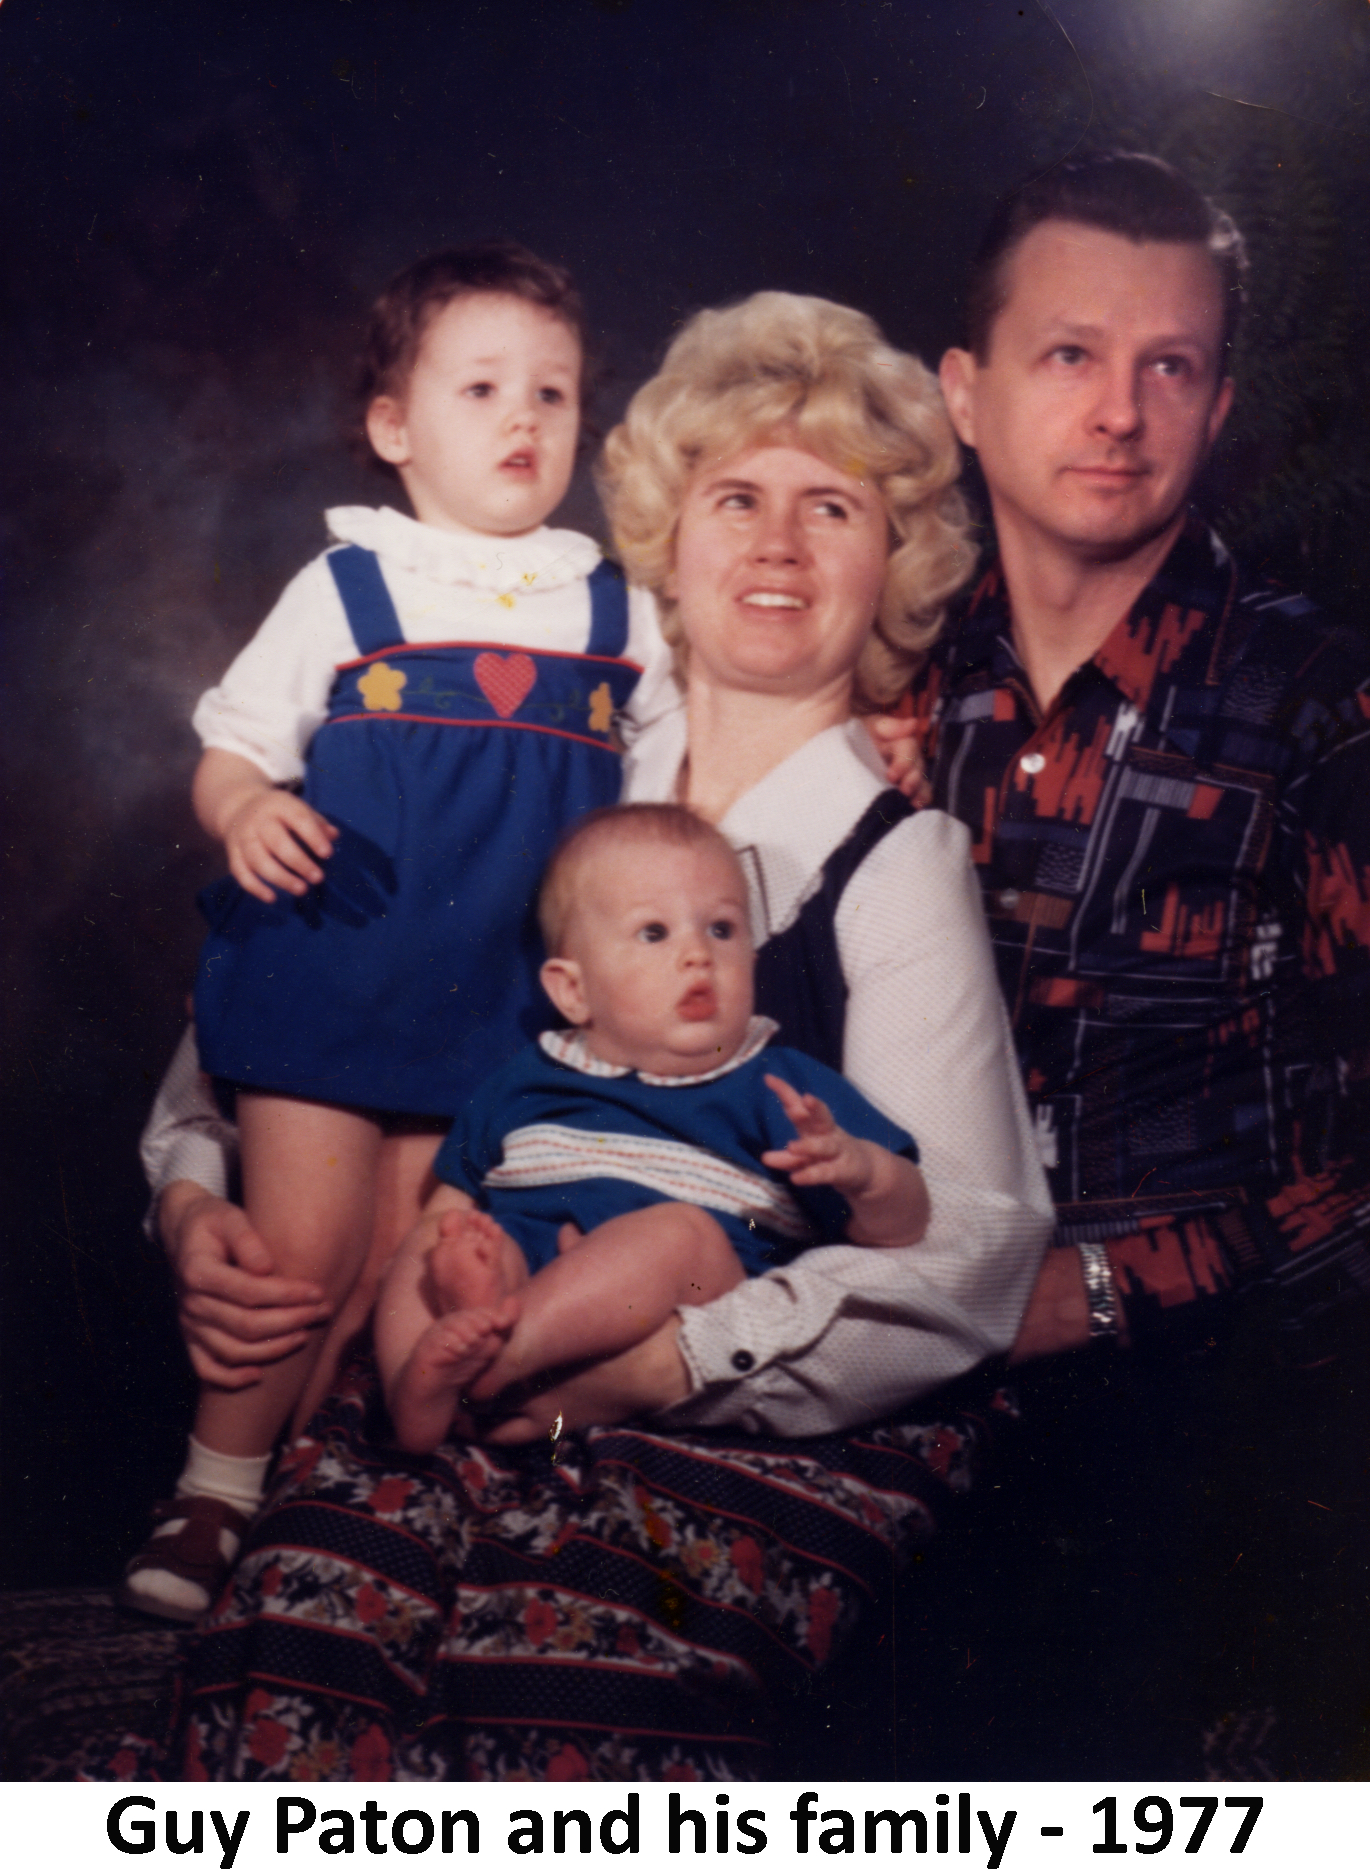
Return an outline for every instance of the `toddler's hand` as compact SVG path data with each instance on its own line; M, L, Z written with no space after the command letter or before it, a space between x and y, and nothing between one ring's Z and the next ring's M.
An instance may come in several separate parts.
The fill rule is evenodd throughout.
M887 782L901 791L917 808L931 805L932 789L923 764L921 750L910 721L905 717L886 715L865 718L865 724L885 765Z
M324 875L319 863L331 856L338 831L301 798L277 787L253 789L227 822L223 836L231 872L242 888L265 903L275 902L274 885L294 896L301 896L312 886L321 883Z
M793 1183L801 1185L828 1184L850 1198L862 1196L871 1181L873 1148L866 1141L852 1137L839 1127L823 1101L811 1094L801 1094L777 1076L767 1074L765 1083L775 1092L798 1135L790 1146L763 1154L761 1161L770 1167L788 1172Z

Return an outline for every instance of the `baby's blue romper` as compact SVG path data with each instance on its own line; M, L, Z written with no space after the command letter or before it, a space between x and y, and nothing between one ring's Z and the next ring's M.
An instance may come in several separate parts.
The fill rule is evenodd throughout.
M243 1086L383 1112L451 1116L478 1082L556 1018L536 979L543 953L533 908L540 877L559 834L584 812L618 801L622 767L609 728L631 694L641 670L623 657L628 631L627 593L620 571L603 560L588 576L592 626L584 653L540 652L491 643L406 644L376 554L351 544L328 555L359 656L337 668L326 715L308 749L303 797L340 831L324 882L297 900L282 893L268 906L225 878L200 897L212 930L202 952L194 1004L202 1062L215 1077Z

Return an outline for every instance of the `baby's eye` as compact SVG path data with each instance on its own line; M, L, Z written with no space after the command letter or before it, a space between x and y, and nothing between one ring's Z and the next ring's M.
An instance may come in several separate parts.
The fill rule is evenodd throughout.
M491 383L482 381L467 386L463 394L476 399L484 399L494 394L495 386Z
M724 941L730 940L737 934L737 925L731 919L719 919L712 922L709 926L709 935L717 940Z
M650 922L640 927L637 933L638 941L649 944L655 944L666 940L668 933L667 928L662 922Z
M539 400L550 405L562 405L567 401L565 393L559 388L552 386L545 386L538 393Z

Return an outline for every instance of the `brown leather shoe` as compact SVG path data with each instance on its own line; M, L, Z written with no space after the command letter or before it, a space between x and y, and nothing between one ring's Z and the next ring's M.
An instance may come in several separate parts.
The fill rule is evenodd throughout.
M189 1623L197 1619L211 1606L229 1575L250 1519L224 1501L207 1497L190 1497L156 1503L153 1512L154 1531L170 1521L183 1524L173 1533L154 1533L127 1565L117 1596L122 1604L156 1616ZM232 1556L225 1558L220 1537L226 1533L234 1538ZM173 1583L185 1583L179 1593Z

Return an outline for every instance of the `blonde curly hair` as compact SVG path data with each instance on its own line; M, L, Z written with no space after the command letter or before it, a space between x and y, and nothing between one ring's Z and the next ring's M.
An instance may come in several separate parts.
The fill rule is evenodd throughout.
M731 307L697 313L672 342L659 372L634 395L622 422L609 434L596 472L599 491L630 580L653 591L682 675L686 650L678 606L663 591L674 567L676 534L685 489L701 462L722 460L768 439L791 441L858 479L875 483L888 515L893 544L877 617L855 674L854 707L871 711L896 701L942 625L947 600L966 581L974 561L966 509L957 485L961 460L936 379L917 358L888 346L875 322L857 311L819 298L772 291L758 293Z

